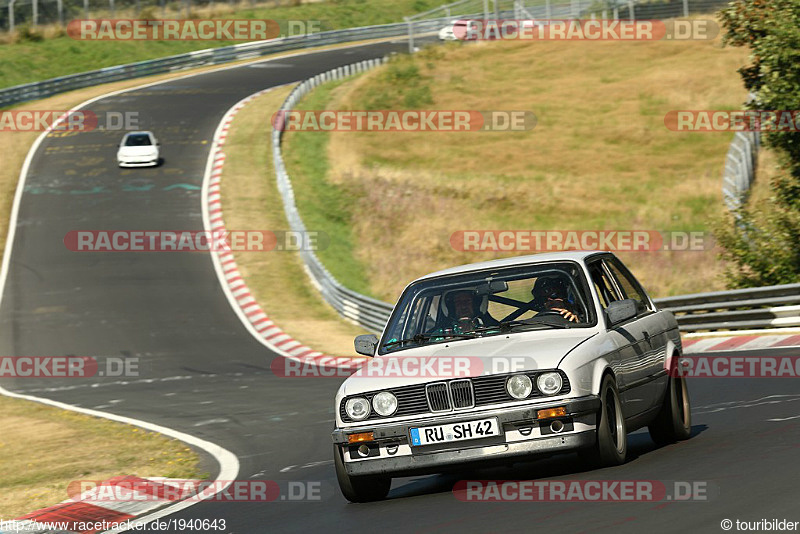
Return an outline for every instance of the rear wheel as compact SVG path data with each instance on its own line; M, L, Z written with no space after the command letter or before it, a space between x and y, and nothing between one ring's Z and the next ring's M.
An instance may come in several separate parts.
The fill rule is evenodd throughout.
M352 476L347 473L344 464L340 447L334 444L334 458L336 475L341 491L345 498L352 502L361 503L381 500L385 499L389 492L391 485L391 477L378 475L362 476Z
M603 467L620 465L625 462L627 451L627 431L617 387L614 378L610 375L606 375L603 379L600 390L601 407L597 417L596 441L593 447L580 451L580 457L594 467Z
M686 379L681 373L677 372L678 366L676 358L675 368L671 370L670 376L662 407L656 418L648 427L651 437L656 444L663 445L690 438L691 431L691 408Z

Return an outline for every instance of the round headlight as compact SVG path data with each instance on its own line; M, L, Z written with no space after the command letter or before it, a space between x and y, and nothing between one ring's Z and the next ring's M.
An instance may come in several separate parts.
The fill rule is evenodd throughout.
M561 391L563 383L561 375L555 371L541 374L537 378L537 387L544 395L554 395Z
M391 416L396 410L398 405L396 397L391 392L380 392L372 399L372 406L377 413L382 416Z
M511 396L517 399L523 399L528 397L532 390L532 383L529 377L523 374L519 374L510 377L506 384L506 389Z
M346 403L345 408L348 415L351 419L358 421L365 419L370 415L370 406L369 401L365 398L358 397L349 399Z

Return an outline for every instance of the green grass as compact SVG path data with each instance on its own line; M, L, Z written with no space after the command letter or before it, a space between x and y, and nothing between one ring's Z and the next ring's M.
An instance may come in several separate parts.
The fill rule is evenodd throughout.
M81 41L72 39L56 29L50 28L42 32L46 37L39 41L8 42L0 45L0 87L7 87L122 64L158 58L198 50L235 44L237 42L221 41ZM193 16L195 18L228 18L323 21L322 29L336 29L390 23L402 21L404 17L437 5L433 0L334 0L333 1L282 7L261 7L241 9L231 12L221 12L227 8L223 4L218 8L220 12ZM160 12L156 12L154 17L160 17ZM59 36L47 37L50 33Z
M354 197L359 196L358 191L332 183L327 180L328 160L328 135L322 132L291 132L285 134L284 160L292 180L297 206L307 228L311 231L321 230L327 233L329 246L317 252L318 257L335 278L347 287L362 293L372 295L362 263L356 260L354 235L352 231L352 218L359 215L352 211ZM325 109L331 98L331 94L342 82L327 83L313 92L297 105L295 109Z

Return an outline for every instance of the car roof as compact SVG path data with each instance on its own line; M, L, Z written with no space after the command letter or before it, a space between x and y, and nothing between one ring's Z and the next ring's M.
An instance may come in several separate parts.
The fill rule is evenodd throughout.
M558 261L573 261L582 262L592 255L608 253L604 251L592 250L585 251L581 250L579 251L570 251L552 252L513 257L463 265L442 270L428 274L413 281L415 282L427 279L443 276L463 273L522 265Z
M153 136L152 132L148 131L134 131L132 132L127 132L124 137L127 137L135 135L148 135Z

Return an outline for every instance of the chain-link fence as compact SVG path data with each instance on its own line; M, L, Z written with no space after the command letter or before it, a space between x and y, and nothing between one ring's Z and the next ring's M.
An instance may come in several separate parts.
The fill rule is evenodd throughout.
M555 3L551 0L459 0L452 3L440 6L404 19L408 26L409 50L414 51L415 41L422 37L433 35L441 31L443 27L460 19L478 19L555 20L589 18L639 20L654 20L684 17L696 14L713 12L727 5L729 0L672 0L662 1L634 0L571 0L567 2Z

